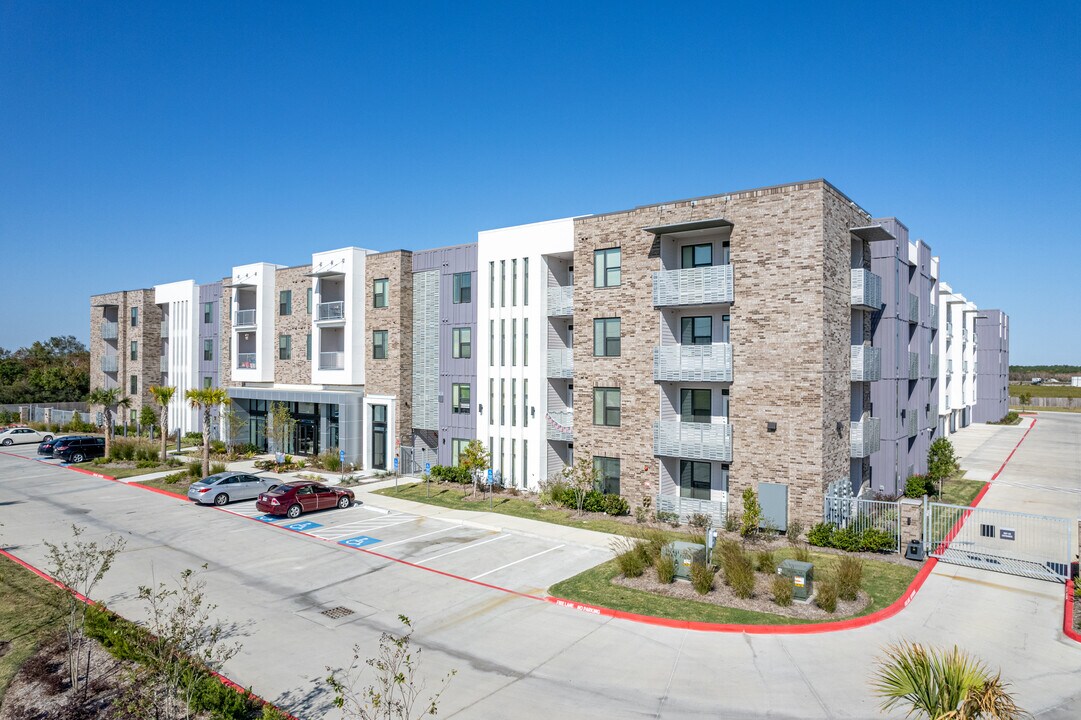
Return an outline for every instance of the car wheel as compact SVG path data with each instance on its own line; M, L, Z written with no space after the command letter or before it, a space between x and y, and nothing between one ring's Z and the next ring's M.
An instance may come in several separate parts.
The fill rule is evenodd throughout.
M3 446L9 446L13 444L13 440L10 438L5 438L2 442Z
M343 495L338 501L337 506L342 509L348 508L352 503L351 499L347 496Z
M53 440L53 436L49 435L45 435L43 439L43 442L49 442Z
M293 519L297 518L301 513L301 506L294 504L288 508L287 513L287 517Z
M80 453L76 453L71 456L71 463L80 463L84 461L84 456Z
M214 497L214 504L218 506L226 505L229 501L228 495L224 493L220 493Z

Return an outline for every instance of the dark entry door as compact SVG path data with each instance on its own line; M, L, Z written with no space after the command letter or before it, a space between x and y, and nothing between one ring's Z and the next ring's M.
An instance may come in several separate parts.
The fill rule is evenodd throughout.
M372 468L386 470L387 448L387 438L386 405L372 405L372 430L371 435L372 457Z
M316 420L306 419L299 419L296 424L294 432L295 436L295 453L303 455L313 456L318 454L318 432Z

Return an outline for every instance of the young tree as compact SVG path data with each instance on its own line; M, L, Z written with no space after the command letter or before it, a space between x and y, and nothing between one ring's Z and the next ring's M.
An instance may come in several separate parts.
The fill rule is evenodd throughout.
M584 500L587 494L598 487L600 480L600 474L599 470L590 458L581 458L571 466L564 467L561 472L562 476L568 483L574 493L578 515L582 516Z
M745 538L753 536L757 534L761 524L762 518L761 508L756 491L753 488L749 487L742 492L743 512L740 523L740 535Z
M938 486L940 495L943 481L949 477L954 471L957 463L952 444L949 439L944 437L936 439L931 445L928 454L928 470L927 475L930 480Z
M1024 392L1020 393L1018 398L1021 405L1022 411L1025 411L1025 406L1031 401L1031 397L1030 393Z
M87 402L92 406L102 406L105 424L105 456L109 458L113 436L113 420L115 411L120 408L128 408L132 405L129 397L122 396L119 388L98 388L91 391L87 397Z
M201 388L188 390L186 396L191 407L196 408L201 408L203 414L202 433L202 473L204 478L209 475L209 462L211 414L213 409L219 407L229 401L227 390L220 388Z
M352 662L348 668L336 669L327 666L327 683L335 694L334 704L342 710L344 718L364 720L412 720L424 717L435 717L438 713L438 701L456 671L452 670L444 679L440 689L421 703L417 703L425 685L418 677L421 649L412 650L411 639L414 629L408 617L400 614L398 619L406 626L406 633L399 635L383 632L380 638L378 654L361 662L361 647L354 644ZM374 677L367 685L361 686L365 672L365 666L369 667Z
M65 627L69 680L71 687L78 691L80 679L83 683L82 691L85 695L90 679L90 667L85 629L87 605L83 598L90 598L95 587L110 569L115 558L122 550L125 544L122 538L110 535L105 543L80 539L86 529L72 524L73 541L57 545L44 540L47 549L51 576L61 583L65 591L63 606L65 614Z
M159 420L161 439L161 462L165 463L167 459L167 450L166 446L168 433L168 406L175 394L176 390L175 386L162 386L154 385L149 388L149 391L159 405L160 411L160 420Z
M143 430L147 432L148 438L152 430L157 424L158 418L158 413L149 405L144 405L141 409L139 415L139 424Z
M945 652L902 641L899 645L887 646L885 659L879 661L872 683L875 693L884 699L882 709L887 712L897 708L906 710L906 716L939 720L948 718L952 720L976 720L980 718L994 718L998 720L1017 720L1028 715L1016 705L999 673L993 676L983 663L957 648Z
M231 453L235 453L241 443L239 442L241 435L247 427L247 420L240 412L234 404L230 402L225 407L222 413L221 419L221 423L227 434L227 440L229 447Z
M473 496L476 497L479 478L490 467L491 455L485 448L481 441L473 438L459 455L459 465L469 471L473 479Z
M289 440L292 436L296 421L292 416L288 405L282 402L274 402L270 405L268 417L268 435L274 452L279 453L284 452Z

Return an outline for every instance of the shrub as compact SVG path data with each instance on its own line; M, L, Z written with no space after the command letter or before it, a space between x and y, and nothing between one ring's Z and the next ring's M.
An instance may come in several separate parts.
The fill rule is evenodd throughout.
M553 478L542 485L540 500L542 504L576 508L576 503L574 497L574 492L569 483L562 479L558 478Z
M759 572L770 574L776 572L776 565L773 552L769 550L761 550L756 555L756 567Z
M192 461L187 464L187 471L190 476L194 478L202 478L202 465L200 461Z
M862 532L860 538L860 550L868 552L892 552L896 550L897 546L897 539L892 533L872 527L867 527Z
M625 498L619 495L606 495L604 498L604 512L609 515L614 516L621 516L629 513L629 503Z
M824 580L818 583L815 598L815 602L818 607L829 613L833 613L836 611L837 597L837 591L834 585L828 580Z
M734 532L738 531L740 526L739 519L735 514L730 513L725 516L723 527L728 532Z
M648 529L641 533L639 537L645 552L651 564L659 557L668 541L665 532L659 529Z
M226 472L227 466L223 463L218 462L210 464L210 474L214 475Z
M436 465L432 467L430 475L434 478L446 482L455 482L461 484L469 484L473 481L469 472L466 468L459 466L446 466ZM337 456L335 455L334 460L337 465ZM340 470L340 463L337 468ZM327 465L323 466L330 469Z
M799 521L794 519L789 521L786 534L789 543L793 544L799 541L800 537L803 533L803 524Z
M757 534L762 519L761 514L761 508L758 499L757 494L753 488L748 487L742 492L743 512L740 522L739 531L742 537L747 537Z
M654 559L654 567L656 571L658 581L664 584L669 584L673 582L676 570L676 559L666 552L660 552Z
M190 477L189 473L186 470L181 472L173 473L162 479L165 484L175 484Z
M625 539L615 545L616 554L615 558L617 566L622 574L626 577L638 577L643 574L651 559L644 543L640 541L636 542L629 539Z
M649 513L647 509L644 505L638 505L635 510L635 518L636 522L641 523L646 523L649 517Z
M851 527L837 529L831 536L831 547L849 552L856 552L860 550L860 546L861 538L860 533Z
M746 599L753 595L755 586L754 567L751 558L741 550L738 554L732 554L726 558L727 562L723 567L724 571L725 581L732 589L733 593L739 598Z
M693 513L688 520L688 524L690 527L700 531L704 531L710 527L712 523L712 519L709 515L702 513Z
M212 453L219 454L223 454L227 451L226 442L219 440L212 440L210 444L210 449Z
M786 607L792 605L793 595L793 586L792 579L783 575L774 575L771 584L771 591L773 602L782 607Z
M904 493L905 497L912 498L920 498L926 495L934 495L936 490L934 482L930 477L923 475L913 475L907 479Z
M191 431L184 434L185 439L202 441L202 431Z
M729 539L720 539L714 546L711 560L713 565L723 568L728 558L733 555L739 554L743 551L737 541Z
M705 595L713 589L715 572L713 568L707 564L699 561L693 561L690 567L690 576L692 585L697 593L701 595Z
M332 472L340 472L342 464L339 457L339 452L335 450L328 450L317 456L318 463L322 468Z
M584 498L582 508L584 512L605 512L606 507L605 502L605 496L598 490L593 489L587 492ZM577 509L575 500L575 509Z
M848 556L842 556L839 560L835 574L837 595L842 599L850 601L855 600L861 587L862 575L864 565L862 560Z
M832 547L832 537L837 527L831 523L822 522L814 525L807 534L807 541L812 545L820 547Z
M807 545L802 544L798 544L793 547L793 559L794 559L800 562L811 562L811 554Z
M136 467L142 469L150 468L155 467L159 464L157 460L140 460L136 462Z

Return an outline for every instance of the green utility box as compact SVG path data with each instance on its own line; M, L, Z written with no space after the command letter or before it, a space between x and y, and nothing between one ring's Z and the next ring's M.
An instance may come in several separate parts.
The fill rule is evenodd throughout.
M813 594L813 564L790 559L782 560L777 572L781 575L791 578L793 585L793 599L808 600Z
M672 542L665 546L664 551L667 555L675 559L676 570L675 577L689 580L691 564L695 561L705 563L706 557L705 545L686 542Z

